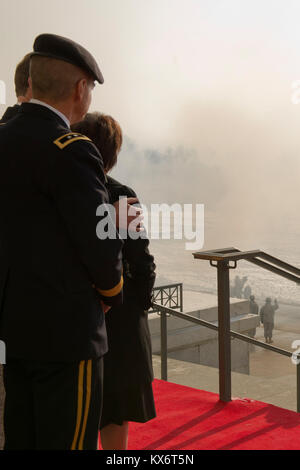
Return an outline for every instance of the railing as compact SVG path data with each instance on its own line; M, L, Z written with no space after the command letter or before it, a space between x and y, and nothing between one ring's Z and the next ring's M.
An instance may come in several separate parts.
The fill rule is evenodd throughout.
M288 357L293 357L296 359L297 411L300 412L300 354L295 352L291 352L254 339L242 334L230 330L230 300L229 269L235 269L237 265L238 260L244 259L261 267L277 274L299 284L300 284L300 269L282 261L259 250L243 252L235 248L220 249L193 253L194 258L198 259L209 260L212 267L217 267L218 289L218 325L202 320L157 303L154 303L154 308L161 313L161 378L167 381L167 316L171 315L208 328L218 331L219 355L219 392L220 400L226 402L231 401L231 337L241 340ZM230 266L229 262L233 262L233 266Z
M175 283L161 286L154 287L152 291L153 293L153 303L157 304L159 301L159 305L165 306L174 309L179 309L182 313L183 309L183 283ZM155 307L148 311L149 313L160 312Z

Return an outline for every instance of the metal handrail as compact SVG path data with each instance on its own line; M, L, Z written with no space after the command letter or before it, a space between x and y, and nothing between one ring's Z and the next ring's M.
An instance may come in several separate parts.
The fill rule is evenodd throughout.
M216 250L202 251L193 253L194 258L197 259L209 260L212 266L215 266L212 261L232 261L236 263L239 260L243 259L262 268L286 278L297 283L300 283L300 269L281 260L260 250L245 251L241 251L233 247L229 247L231 248L215 249Z
M153 306L161 312L161 380L168 380L167 357L167 316L171 315L176 317L208 328L219 332L219 327L212 323L175 310L161 305L154 302ZM295 356L298 358L296 368L297 372L296 374L297 386L296 384L297 392L297 412L300 412L300 354L295 352L288 351L284 349L264 343L248 336L229 330L230 336L254 345L277 353L289 357ZM221 397L219 398L223 401Z
M185 313L179 312L173 309L165 307L159 304L155 303L154 305L157 309L169 316L171 315L184 320L206 327L215 331L220 330L216 324L197 318ZM286 356L291 357L294 353L290 351L267 344L243 334L230 330L230 335L235 338L272 351Z
M219 354L219 390L220 400L227 402L231 400L231 336L238 339L289 357L297 356L297 411L300 412L300 354L291 352L256 340L245 335L235 332L230 329L230 300L229 269L235 269L237 265L237 261L243 259L292 281L300 285L300 269L285 262L260 250L245 251L243 252L233 247L225 248L193 253L195 259L209 260L212 267L217 267L218 291L218 326L212 323L191 316L167 307L160 304L154 303L154 307L161 312L161 369L162 379L167 380L167 316L172 315L214 330L218 332ZM229 265L231 261L234 265Z

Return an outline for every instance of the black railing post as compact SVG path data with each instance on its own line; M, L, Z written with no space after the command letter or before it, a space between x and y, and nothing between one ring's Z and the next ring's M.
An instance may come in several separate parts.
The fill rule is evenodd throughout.
M231 401L231 346L230 323L230 302L229 291L230 287L229 282L229 266L227 261L218 261L217 265L218 281L218 323L219 329L218 333L219 351L219 390L220 400L226 402Z
M181 283L179 287L180 291L180 312L183 312L183 284Z
M161 337L161 379L166 381L168 380L167 367L167 316L166 312L162 310L160 313L160 317Z

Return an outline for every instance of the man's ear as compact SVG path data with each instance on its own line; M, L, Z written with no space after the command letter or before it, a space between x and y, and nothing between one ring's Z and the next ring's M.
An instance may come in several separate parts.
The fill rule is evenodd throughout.
M75 88L75 98L80 101L82 100L85 95L85 91L87 86L87 80L84 78L82 78L76 83Z

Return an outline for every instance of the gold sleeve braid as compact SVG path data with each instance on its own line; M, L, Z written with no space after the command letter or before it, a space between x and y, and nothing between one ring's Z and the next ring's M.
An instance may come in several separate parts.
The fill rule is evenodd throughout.
M115 296L121 292L123 285L123 276L121 276L121 278L118 284L112 288L107 290L105 290L97 288L98 292L102 295L107 297L111 297Z

